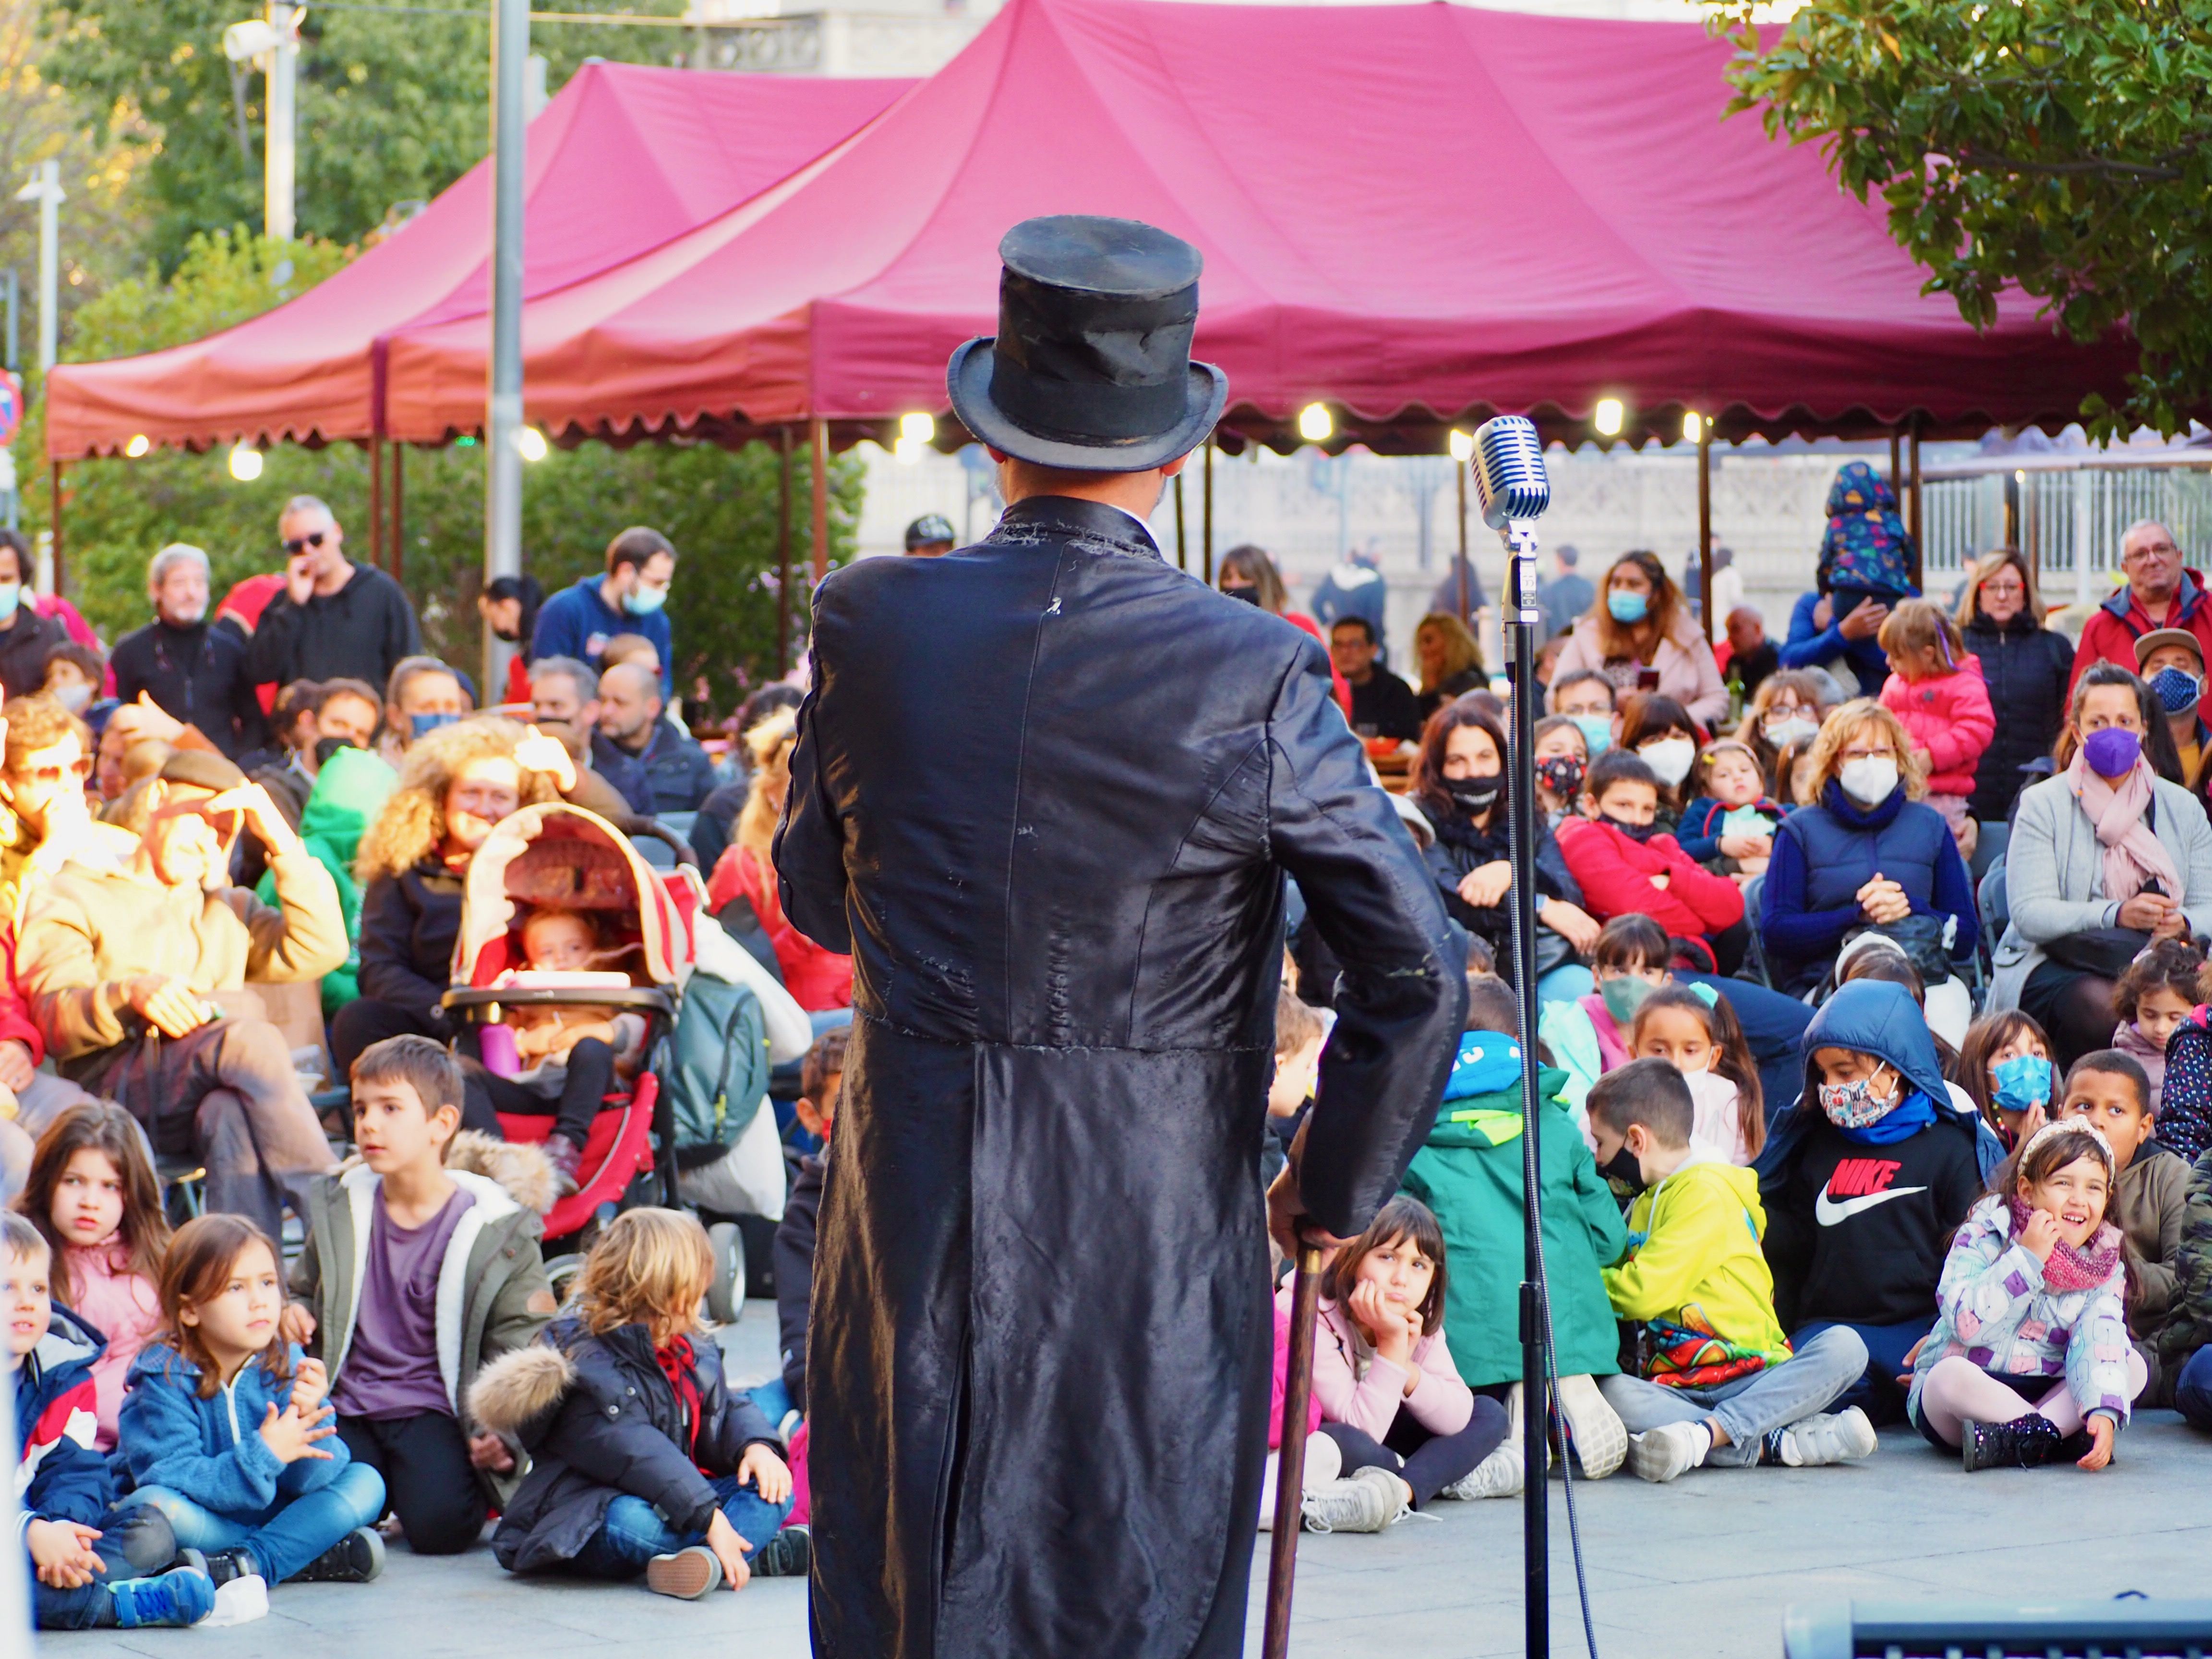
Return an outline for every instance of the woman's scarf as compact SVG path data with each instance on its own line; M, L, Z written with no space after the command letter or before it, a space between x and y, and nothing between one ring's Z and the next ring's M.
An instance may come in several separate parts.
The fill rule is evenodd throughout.
M2101 1223L2086 1248L2077 1248L2061 1239L2055 1243L2042 1268L2045 1286L2053 1292L2066 1293L2100 1288L2108 1283L2119 1266L2122 1238L2119 1230L2109 1222ZM2033 1208L2015 1195L2006 1200L2010 1218L2008 1236L2016 1242Z
M2179 900L2185 891L2178 868L2145 817L2153 802L2152 772L2142 759L2116 786L2087 767L2085 755L2078 753L2063 775L2092 823L2103 849L2103 888L2106 899L2124 902L2137 896L2154 878L2166 896Z

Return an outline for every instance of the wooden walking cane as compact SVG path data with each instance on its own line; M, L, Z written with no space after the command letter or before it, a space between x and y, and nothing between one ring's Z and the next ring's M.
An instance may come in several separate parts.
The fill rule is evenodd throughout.
M1284 1659L1287 1650L1297 1540L1302 1523L1302 1487L1320 1278L1324 1259L1322 1249L1300 1237L1288 1346L1285 1386L1278 1457L1278 1486L1272 1536L1262 1659Z

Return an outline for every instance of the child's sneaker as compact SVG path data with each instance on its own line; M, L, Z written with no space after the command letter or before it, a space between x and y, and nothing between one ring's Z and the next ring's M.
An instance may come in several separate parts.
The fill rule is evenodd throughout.
M811 1528L803 1523L784 1527L755 1553L748 1565L755 1577L806 1577L811 1571Z
M384 1567L386 1553L383 1540L374 1528L362 1526L350 1532L288 1580L292 1583L366 1583L378 1577Z
M1862 1409L1854 1407L1839 1414L1818 1413L1768 1434L1763 1451L1771 1450L1771 1457L1763 1455L1761 1461L1776 1462L1786 1467L1814 1467L1864 1459L1878 1449L1878 1437Z
M177 1552L179 1565L193 1568L205 1574L216 1589L234 1580L261 1576L261 1569L248 1552L243 1549L204 1553L195 1548L186 1547Z
M1628 1450L1628 1435L1617 1413L1606 1402L1595 1380L1588 1375L1565 1376L1558 1382L1556 1398L1566 1426L1568 1441L1586 1479L1595 1480L1607 1477L1620 1468Z
M116 1626L123 1630L159 1626L184 1627L198 1624L214 1610L216 1589L205 1573L186 1565L154 1577L112 1581L107 1588L113 1602Z
M2055 1424L2038 1412L2031 1412L2009 1422L1992 1424L1966 1420L1961 1424L1961 1452L1964 1470L1968 1473L1999 1467L2029 1468L2041 1467L2056 1460L2061 1455L2063 1437Z
M1673 1480L1684 1472L1702 1463L1711 1447L1710 1437L1699 1425L1670 1422L1627 1438L1626 1462L1632 1472L1641 1479L1657 1484Z
M1522 1449L1516 1444L1501 1444L1468 1475L1443 1489L1443 1495L1465 1501L1516 1496L1522 1491L1525 1480L1525 1461Z
M720 1561L713 1551L702 1546L694 1546L670 1553L655 1556L647 1563L646 1576L647 1588L655 1593L678 1599L698 1600L720 1587L725 1580Z
M1356 1477L1321 1483L1303 1493L1302 1510L1305 1529L1316 1533L1376 1533L1386 1528L1403 1506L1401 1492L1394 1489L1386 1492L1381 1484Z

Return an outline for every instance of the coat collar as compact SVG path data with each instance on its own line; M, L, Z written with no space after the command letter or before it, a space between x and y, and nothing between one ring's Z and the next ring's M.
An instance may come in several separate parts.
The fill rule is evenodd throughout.
M1074 539L1105 543L1118 550L1158 559L1162 555L1143 522L1119 507L1077 497L1032 496L1007 508L988 540L994 542L1035 539L1041 535L1056 534Z

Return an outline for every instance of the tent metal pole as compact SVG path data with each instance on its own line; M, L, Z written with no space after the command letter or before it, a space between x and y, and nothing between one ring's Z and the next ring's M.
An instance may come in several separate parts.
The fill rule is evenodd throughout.
M383 531L382 502L383 441L380 436L373 435L368 445L369 473L368 481L368 538L371 566L380 568L382 562L382 544Z
M1889 460L1888 480L1893 495L1901 497L1903 480L1900 451L1901 434L1899 427L1893 426L1889 434Z
M777 641L779 678L790 673L792 614L790 590L791 574L793 489L793 433L788 424L779 428L778 601Z
M1924 556L1923 544L1923 508L1919 422L1917 415L1911 421L1909 443L1910 514L1908 527L1911 540L1911 575L1916 590L1923 585Z
M1173 481L1176 521L1177 567L1180 571L1188 572L1188 544L1183 472L1178 471Z
M494 184L490 361L485 422L487 472L483 581L521 574L522 459L517 441L524 419L521 307L523 301L527 66L530 23L530 0L495 0L491 47ZM504 684L512 647L496 637L487 621L482 628L483 683L488 692Z
M398 582L404 578L404 443L394 441L392 449L391 561L388 574Z
M1708 644L1715 642L1718 637L1713 603L1713 541L1711 513L1711 422L1700 416L1698 419L1698 550L1701 613L1704 617Z
M1459 620L1472 631L1469 582L1471 559L1468 541L1468 466L1454 463L1456 486L1457 519L1456 610Z
M51 535L51 566L53 593L58 597L65 592L64 538L64 462L56 459L50 465Z
M829 573L828 470L830 455L828 423L818 416L811 423L811 555L813 581L817 586Z
M1213 586L1215 574L1214 555L1213 471L1214 443L1210 434L1203 446L1202 474L1202 534L1203 577L1208 587Z

